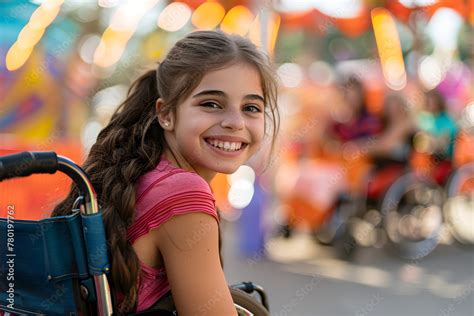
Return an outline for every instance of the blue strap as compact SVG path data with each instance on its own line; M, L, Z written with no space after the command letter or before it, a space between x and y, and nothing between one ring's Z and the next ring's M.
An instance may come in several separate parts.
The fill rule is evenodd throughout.
M99 275L109 272L109 264L107 252L107 243L102 216L102 212L97 212L99 213L88 215L81 214L83 226L83 230L87 253L89 270L91 275Z

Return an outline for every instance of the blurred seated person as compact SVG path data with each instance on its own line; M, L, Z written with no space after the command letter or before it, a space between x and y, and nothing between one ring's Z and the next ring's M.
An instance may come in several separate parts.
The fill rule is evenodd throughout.
M341 83L341 89L344 99L349 107L350 114L351 114L349 119L342 122L336 122L332 127L332 135L337 140L343 143L350 141L372 137L381 131L381 123L379 119L368 111L366 106L365 93L363 84L358 78L351 76Z
M373 167L368 186L367 197L375 200L380 197L388 188L393 183L404 173L410 157L412 150L413 137L416 131L416 124L410 113L406 100L401 94L390 94L385 97L381 120L383 125L383 131L378 135L368 140L358 141L357 144L359 151L365 153L371 160Z
M418 118L418 126L421 131L423 131L428 139L429 145L429 152L435 154L439 158L451 159L452 158L455 139L458 129L456 121L448 114L443 96L436 90L431 90L426 93L425 106Z
M443 96L437 90L431 90L426 93L424 108L418 117L418 127L420 131L415 137L414 144L417 156L415 162L415 170L428 175L439 184L443 186L452 170L452 159L454 151L454 145L458 130L457 122L448 114Z
M324 149L325 154L334 157L339 157L344 169L348 171L343 174L348 186L348 190L353 193L359 193L370 169L370 164L367 160L365 155L361 153L356 145L358 141L370 140L381 132L382 126L380 119L375 115L368 111L366 100L366 92L362 81L354 76L348 76L340 85L340 90L348 112L341 116L340 115L338 120L330 125L325 144ZM333 116L335 120L338 118Z
M404 164L408 162L412 144L412 139L416 131L416 124L410 114L406 100L402 95L393 93L386 96L384 102L381 120L383 128L380 134L370 139L356 142L360 151L365 152L379 168L387 164L394 163L400 163Z

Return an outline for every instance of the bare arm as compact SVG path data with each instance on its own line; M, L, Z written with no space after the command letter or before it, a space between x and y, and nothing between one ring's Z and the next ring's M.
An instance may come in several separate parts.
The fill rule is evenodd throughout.
M408 136L414 129L412 125L408 122L401 122L395 126L390 127L381 135L369 140L361 141L358 144L359 148L363 148L369 155L385 155L389 154L398 146L402 143L405 142Z
M220 316L237 314L220 264L218 244L218 224L212 216L201 212L175 216L160 227L156 232L160 251L163 257L168 278L175 303L179 315L213 315Z

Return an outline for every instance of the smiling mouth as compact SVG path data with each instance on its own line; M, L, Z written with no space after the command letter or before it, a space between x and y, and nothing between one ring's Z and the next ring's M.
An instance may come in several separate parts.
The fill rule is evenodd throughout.
M214 139L208 138L204 138L205 142L214 147L221 150L228 152L234 152L239 151L243 149L248 145L247 143L239 142L234 142L222 141Z

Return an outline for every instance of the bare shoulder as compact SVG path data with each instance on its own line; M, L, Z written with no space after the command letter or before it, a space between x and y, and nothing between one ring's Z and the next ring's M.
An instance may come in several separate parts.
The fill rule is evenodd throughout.
M161 228L158 233L160 240L160 247L162 251L175 252L187 252L198 251L202 248L208 246L213 246L214 241L218 243L218 224L215 218L204 212L194 212L181 215L176 215L166 222L161 225Z
M218 244L218 224L215 218L208 214L201 212L193 212L175 216L166 222L158 229L159 249L163 257L167 276L179 315L235 315L236 313L220 262Z

